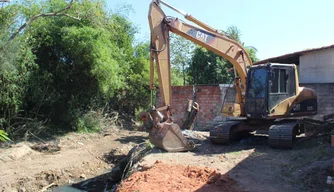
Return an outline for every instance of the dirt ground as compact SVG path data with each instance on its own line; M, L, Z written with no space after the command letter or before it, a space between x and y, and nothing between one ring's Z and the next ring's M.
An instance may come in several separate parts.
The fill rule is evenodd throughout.
M155 149L139 163L139 167L144 167L144 171L136 173L131 176L136 177L146 176L148 181L157 177L153 175L155 170L160 174L166 170L178 170L184 175L187 168L193 169L194 174L206 170L208 174L223 176L222 179L228 179L232 187L227 189L245 191L273 191L329 191L326 185L326 177L330 175L331 163L334 151L330 146L329 139L323 137L300 143L292 150L276 150L268 147L266 137L259 135L247 138L228 146L212 145L208 139L209 132L195 132L188 132L196 144L196 148L193 152L169 153ZM115 189L110 177L110 172L114 167L128 152L134 146L147 140L147 133L116 128L111 128L105 132L97 134L86 134L72 133L38 145L33 142L24 142L15 144L10 147L0 149L0 191L45 191L54 187L73 185L76 188L87 191L111 191ZM208 177L204 179L193 177L197 183L186 191L195 191L205 187L214 177ZM125 188L137 191L147 191L148 188L141 189ZM129 180L124 180L121 186L126 187ZM169 175L177 176L176 171L172 171ZM55 188L54 191L66 191L61 188ZM154 191L162 191L167 189L158 188ZM189 177L177 180L186 181ZM181 187L186 185L177 185ZM225 187L227 185L218 185Z
M130 149L138 143L145 141L147 133L124 130L117 128L112 128L103 133L97 134L87 134L71 133L65 136L46 142L52 145L54 144L60 147L60 151L53 151L41 152L31 149L36 143L23 142L13 145L8 148L0 148L0 191L31 191L33 192L41 190L52 183L59 186L73 183L100 175L110 171L114 165L118 160L126 155Z
M133 173L129 178L125 179L117 189L117 192L142 191L150 192L154 192L158 189L165 192L177 191L178 192L187 192L191 191L202 192L208 191L213 192L218 192L222 191L229 192L242 192L242 190L238 188L235 181L227 176L220 173L215 169L209 168L204 168L196 166L187 166L171 164L167 164L160 161L156 161L153 167L147 170Z

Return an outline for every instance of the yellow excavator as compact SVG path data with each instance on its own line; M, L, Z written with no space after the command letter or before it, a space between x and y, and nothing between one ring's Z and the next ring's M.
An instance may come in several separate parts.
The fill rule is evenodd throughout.
M223 116L232 117L209 130L211 143L222 144L227 144L247 133L258 130L268 130L268 142L271 147L278 148L292 148L296 140L296 135L303 132L303 124L295 117L317 115L317 96L314 90L299 86L297 66L293 64L286 64L270 63L258 65L253 65L248 53L239 43L206 24L160 0L154 0L150 3L148 16L151 34L150 61L150 88L154 90L154 78L155 62L159 83L159 90L163 100L163 106L153 107L147 112L143 112L139 115L143 121L146 129L150 132L149 137L152 144L168 151L186 151L194 149L194 143L184 137L178 125L173 123L172 112L172 94L171 87L169 33L172 32L185 38L221 56L231 62L234 68L236 76L234 82L236 90L235 103L224 103L222 110ZM189 101L181 128L186 129L192 125L199 108L199 104L192 100ZM178 18L166 16L161 6L163 5L183 15L189 21L198 26L194 26L186 23Z

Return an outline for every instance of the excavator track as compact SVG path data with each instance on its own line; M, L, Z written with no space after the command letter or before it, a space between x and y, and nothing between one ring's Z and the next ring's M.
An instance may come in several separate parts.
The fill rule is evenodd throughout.
M233 128L237 125L241 123L241 121L225 121L216 126L211 129L210 130L210 139L212 143L217 144L230 144L230 142L234 139L234 135Z
M270 126L269 130L269 134L268 143L270 147L275 148L279 148L292 149L294 146L296 141L297 127L296 129L297 123L297 121L284 121L282 122L278 122L271 126Z

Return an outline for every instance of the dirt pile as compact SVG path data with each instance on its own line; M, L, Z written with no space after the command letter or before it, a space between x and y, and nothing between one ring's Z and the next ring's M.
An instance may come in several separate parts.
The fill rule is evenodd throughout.
M151 192L160 191L164 191L168 192L173 191L188 191L198 191L196 192L207 191L216 192L220 191L231 192L238 192L243 190L238 189L236 182L227 176L221 174L215 169L199 167L195 166L188 166L168 164L164 163L160 161L157 161L152 168L147 169L143 171L133 173L130 177L123 181L117 190L118 192L141 191Z

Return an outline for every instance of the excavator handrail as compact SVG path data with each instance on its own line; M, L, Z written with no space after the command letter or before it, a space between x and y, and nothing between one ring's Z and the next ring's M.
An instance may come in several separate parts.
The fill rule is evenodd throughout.
M169 8L180 14L186 18L188 20L195 23L196 24L203 28L207 30L215 33L219 33L218 30L211 27L203 22L202 22L199 20L193 17L189 14L174 7L161 0L157 0L157 2L159 2Z

